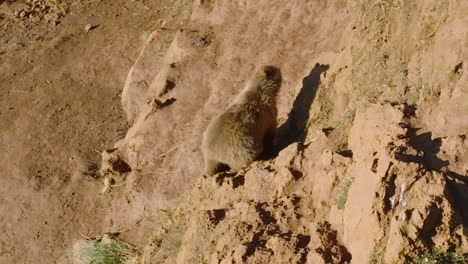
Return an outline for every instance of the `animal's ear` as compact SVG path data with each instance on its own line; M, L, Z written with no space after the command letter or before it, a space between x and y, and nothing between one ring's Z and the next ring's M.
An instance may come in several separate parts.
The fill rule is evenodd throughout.
M276 90L277 89L281 86L282 79L282 75L280 69L274 66L268 65L264 65L259 67L259 69L257 73L257 81L265 86L264 88Z
M270 80L281 80L281 78L282 78L280 69L274 66L269 65L265 65L264 67L263 65L263 70L265 74L265 77Z

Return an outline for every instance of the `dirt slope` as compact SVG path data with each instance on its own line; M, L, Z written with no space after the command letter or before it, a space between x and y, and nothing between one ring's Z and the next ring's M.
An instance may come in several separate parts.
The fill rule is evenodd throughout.
M111 147L115 140L125 135L127 127L120 103L120 96L127 72L137 57L144 42L139 38L146 32L150 32L159 18L158 12L165 9L152 5L153 10L146 9L141 2L115 1L0 1L0 115L0 156L2 160L0 171L0 263L53 263L73 241L82 235L93 236L105 232L101 219L107 210L109 199L97 195L101 189L100 182L89 176L99 168L101 151ZM86 34L85 27L90 23L94 28Z
M1 212L13 212L3 218L2 259L11 262L26 262L39 257L46 263L57 259L80 233L93 238L104 232L119 232L119 238L143 248L143 263L411 263L420 261L464 258L459 252L468 252L467 176L468 172L467 140L468 126L466 26L468 5L463 1L222 1L177 1L150 6L142 1L70 4L62 16L61 8L42 19L67 37L54 41L56 33L50 29L43 40L31 37L34 45L17 48L21 53L12 55L16 41L0 53L9 63L2 63L2 84L9 83L2 98L2 137L3 158L8 161L4 169L15 177L1 176ZM199 147L202 133L211 118L228 105L246 83L257 64L274 64L282 70L283 82L278 105L280 124L276 150L269 159L255 162L238 175L221 174L214 177L202 177L203 161ZM153 29L123 85L126 70L137 55L138 38L149 28ZM111 191L100 195L102 184L89 176L111 179ZM97 173L94 149L105 150L101 170ZM77 14L91 8L99 8L87 21ZM20 97L9 87L31 88ZM127 132L119 111L121 102L129 128ZM14 15L6 13L1 23L14 23ZM15 3L4 2L1 7L10 10ZM72 21L81 21L81 28L71 27ZM116 23L109 32L104 29L109 22ZM46 251L39 246L45 243L53 243ZM3 39L13 35L14 30L4 32ZM31 63L19 56L48 64ZM126 45L114 39L124 36ZM21 255L27 246L32 254ZM28 241L28 245L20 246L18 241ZM68 87L80 87L67 93ZM113 147L109 142L120 139ZM123 86L120 103L118 93Z
M127 187L142 202L147 196L154 199L142 211L162 209L153 216L155 233L151 245L146 247L144 258L148 263L245 263L391 263L416 262L426 254L444 252L444 257L456 259L458 252L467 252L466 210L462 204L466 202L467 157L463 154L466 144L468 104L466 100L466 75L462 69L466 59L466 31L462 26L466 21L461 2L439 3L396 3L385 1L353 4L336 1L280 4L274 1L251 3L222 1L210 2L201 1L194 4L190 21L179 32L156 30L129 75L122 97L124 109L132 126L124 139L116 144L116 155L128 162L134 170L128 178ZM279 97L280 129L276 156L269 160L255 163L243 173L236 175L219 175L214 178L200 178L202 161L199 149L200 136L210 118L226 105L242 88L257 63L279 64L285 79ZM115 206L117 211L138 213L134 204ZM151 186L145 178L151 174L157 183ZM181 198L181 193L191 189L187 197ZM121 219L122 227L128 225L128 219ZM153 60L164 51L165 57Z

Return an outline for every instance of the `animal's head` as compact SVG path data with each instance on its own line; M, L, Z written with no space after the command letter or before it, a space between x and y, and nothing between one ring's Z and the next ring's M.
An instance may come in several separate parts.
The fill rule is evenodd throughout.
M276 94L281 86L282 78L281 72L280 69L274 66L268 65L261 65L257 70L256 76L256 80L258 87L258 88L262 89L262 92L264 92L268 94Z

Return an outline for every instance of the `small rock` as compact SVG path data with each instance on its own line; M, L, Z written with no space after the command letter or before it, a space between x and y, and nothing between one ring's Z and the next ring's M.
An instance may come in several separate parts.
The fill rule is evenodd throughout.
M96 25L88 24L85 26L85 32L87 33L92 30L98 27L100 25Z
M92 26L91 24L87 24L85 27L85 32L87 33L91 30Z

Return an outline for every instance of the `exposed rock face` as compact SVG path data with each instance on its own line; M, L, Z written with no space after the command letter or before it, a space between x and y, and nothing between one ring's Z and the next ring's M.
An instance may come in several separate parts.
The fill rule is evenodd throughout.
M407 136L408 124L404 116L404 106L372 105L364 110L358 110L351 129L348 144L353 154L352 158L342 156L317 142L306 146L293 144L284 149L274 161L255 162L245 174L231 175L219 175L215 178L201 178L188 198L181 207L179 225L185 223L187 230L183 236L177 260L181 263L219 263L350 263L366 263L371 260L380 263L401 263L412 258L419 248L431 245L444 250L449 250L455 246L466 250L466 233L462 212L457 209L464 200L456 200L457 190L451 188L449 182L454 180L447 173L427 170L423 155L411 147ZM161 248L155 247L147 250L157 252ZM342 184L349 181L348 189ZM326 141L324 134L321 139Z
M131 167L126 193L127 203L114 202L115 216L131 212L131 216L112 220L112 228L134 227L140 234L127 236L130 240L143 241L141 233L153 232L151 243L144 248L145 263L400 263L417 259L421 252L435 248L444 252L468 251L467 233L468 211L464 205L468 202L466 136L468 131L466 77L466 47L458 40L466 36L466 29L460 28L461 21L468 22L457 5L467 6L462 0L446 4L408 3L398 7L384 1L374 4L369 1L355 4L338 1L300 3L279 1L196 1L182 30L155 30L129 74L122 96L123 107L132 126L125 138L116 144L117 152ZM202 132L211 118L225 107L243 87L255 65L260 63L280 65L284 80L278 106L281 125L275 153L269 159L254 162L250 167L236 175L221 174L208 178L201 177L203 165L199 147ZM171 217L155 226L140 221L143 215L151 215L158 219L165 219L161 209ZM418 28L420 20L433 29ZM440 21L432 21L435 13Z

